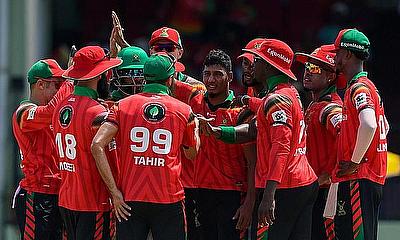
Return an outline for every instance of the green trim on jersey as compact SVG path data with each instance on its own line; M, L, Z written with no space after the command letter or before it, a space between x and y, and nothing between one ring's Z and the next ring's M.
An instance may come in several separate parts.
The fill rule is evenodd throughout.
M78 86L74 86L74 90L73 94L75 95L82 96L86 96L96 100L99 96L97 92L97 91L94 90L88 87Z
M368 73L365 71L361 71L363 72L360 72L353 77L347 84L347 88L355 82L356 82L358 78L363 77L367 77Z
M143 91L145 93L156 93L161 94L170 95L171 93L170 89L166 86L161 84L155 83L145 84Z

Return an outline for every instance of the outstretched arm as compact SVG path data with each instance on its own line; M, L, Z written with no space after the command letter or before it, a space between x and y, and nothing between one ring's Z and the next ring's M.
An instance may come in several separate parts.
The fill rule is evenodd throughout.
M234 127L232 126L221 126L217 127L213 126L209 123L213 119L209 119L199 116L200 132L208 136L211 135L222 141L226 143L245 143L250 142L256 140L257 134L256 119L252 119L250 123L242 124Z

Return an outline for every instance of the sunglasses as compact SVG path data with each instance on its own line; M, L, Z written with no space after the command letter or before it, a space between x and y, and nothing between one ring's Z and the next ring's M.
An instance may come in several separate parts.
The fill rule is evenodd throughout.
M152 49L157 52L165 51L167 52L171 52L175 51L179 47L173 44L157 44L153 46L152 45Z
M305 65L306 72L307 71L312 74L321 74L322 72L322 68L318 66L308 62L306 62Z

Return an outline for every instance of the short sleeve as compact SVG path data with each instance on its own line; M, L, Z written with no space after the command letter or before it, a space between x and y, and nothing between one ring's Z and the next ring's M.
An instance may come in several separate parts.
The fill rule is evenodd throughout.
M355 83L351 88L350 95L351 101L353 105L356 109L358 113L362 111L363 109L370 108L375 109L374 104L372 100L371 93L371 91L368 86L362 83Z
M322 125L326 127L326 128L332 135L336 135L339 131L342 120L342 107L339 105L335 103L329 103L322 109L319 116L319 120Z
M293 125L292 120L292 102L290 98L284 95L280 94L271 94L273 95L269 96L265 103L264 108L264 113L268 124L273 127L275 126L284 125L289 126L287 127L292 128Z

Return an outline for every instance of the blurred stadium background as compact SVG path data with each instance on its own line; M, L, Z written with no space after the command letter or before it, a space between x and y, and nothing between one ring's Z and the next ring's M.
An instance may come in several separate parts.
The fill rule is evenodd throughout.
M27 69L38 59L53 57L65 68L70 47L73 43L79 48L88 44L97 44L107 47L112 26L111 9L116 11L125 30L125 37L131 45L137 45L146 49L151 32L162 26L170 26L180 30L185 51L183 61L189 74L200 79L202 61L211 48L220 48L230 54L235 65L235 80L231 87L240 95L244 90L240 83L240 63L235 60L243 46L251 39L257 37L278 38L288 43L294 51L310 52L319 45L333 42L338 31L343 28L355 27L366 33L372 44L371 57L366 66L369 75L379 89L384 100L387 117L391 127L389 135L389 174L384 191L384 198L381 208L380 239L399 239L400 227L400 156L400 113L399 109L400 77L399 57L400 53L400 0L360 0L346 1L324 0L173 0L166 1L96 0L0 0L0 239L17 239L18 234L14 213L11 209L12 197L20 177L18 149L12 134L10 121L12 113L21 99L28 95L26 76ZM302 75L302 69L296 63L293 67L299 79ZM307 95L303 93L304 101L309 101Z

